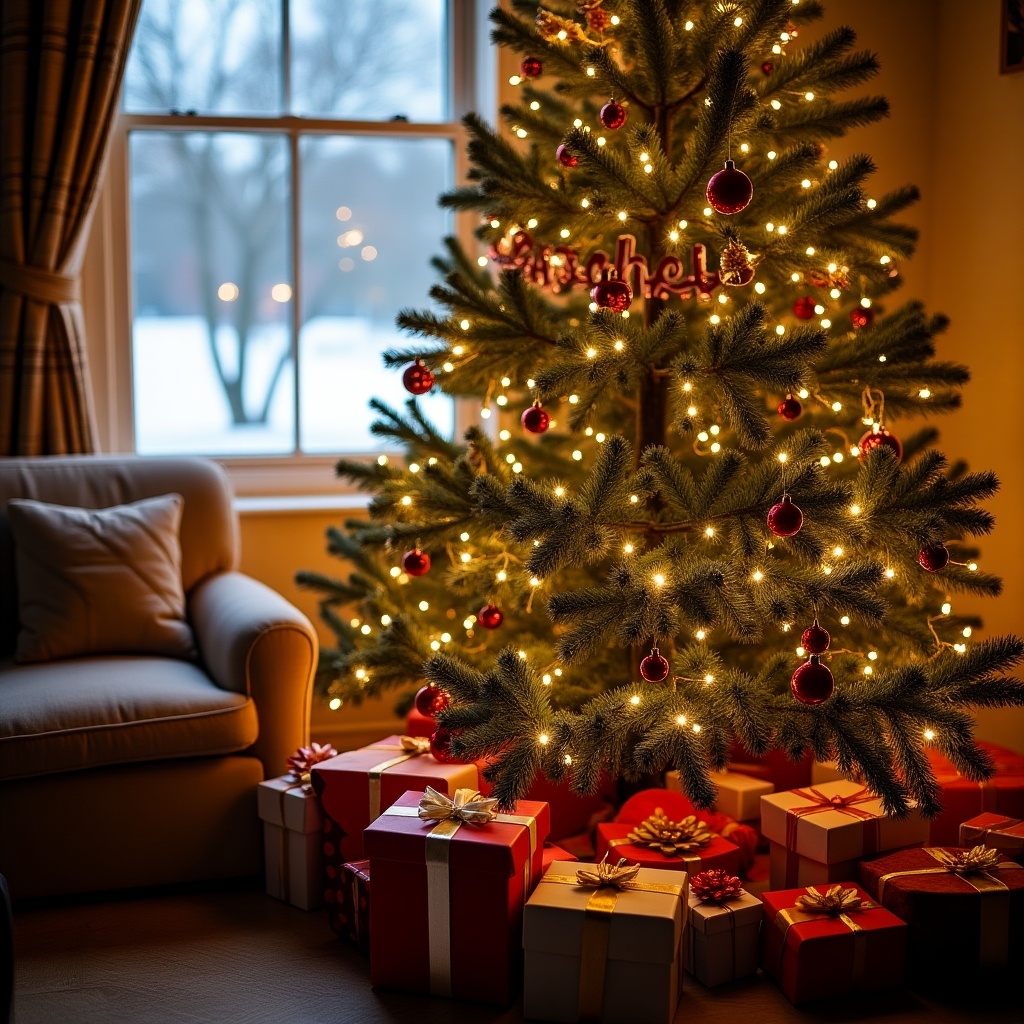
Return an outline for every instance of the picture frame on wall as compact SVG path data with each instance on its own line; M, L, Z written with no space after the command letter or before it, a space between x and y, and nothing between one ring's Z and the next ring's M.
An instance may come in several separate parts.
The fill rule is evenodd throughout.
M1002 74L1024 71L1024 0L1001 0L1000 70Z

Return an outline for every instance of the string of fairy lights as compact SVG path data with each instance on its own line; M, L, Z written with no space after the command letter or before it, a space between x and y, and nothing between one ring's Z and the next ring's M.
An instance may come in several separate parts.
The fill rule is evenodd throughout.
M812 270L791 272L785 285L827 287L833 310L808 296L798 299L792 312L797 321L817 319L822 331L831 332L835 326L833 316L846 305L847 269L838 258L826 258ZM494 585L520 588L529 610L534 596L548 582L528 572L520 559L505 548L497 552L473 547L469 531L462 531L459 545L449 545L449 559L455 570L477 571L476 562L502 564L494 573ZM848 442L817 460L822 470L840 466L847 457L858 458L875 445L869 439L886 432L881 414L885 397L866 393L862 421L869 431L858 443ZM712 422L696 431L692 449L699 456L713 456L727 450L728 430L722 423ZM491 396L500 413L512 404L517 389L511 375L503 375L489 388L479 413L483 421L492 418ZM933 624L952 615L952 604L947 594L938 614L927 614L927 624L938 646L964 654L973 628L963 626L961 643L941 640ZM530 444L520 448L511 431L504 426L496 432L500 442L517 446L501 455L514 474L525 473ZM695 227L711 231L718 230L711 205L702 209L703 220L679 219L666 234L673 246ZM850 315L853 331L871 327L874 318L873 299L864 293L858 297ZM812 400L820 410L842 415L843 404L815 389L802 388L786 400ZM618 337L609 344L594 342L583 352L584 359L626 357L627 341ZM586 469L586 441L600 447L610 435L589 425L582 432L584 440L570 455L581 471ZM885 658L876 648L856 652L839 647L830 653L853 655L862 661L861 674L870 678ZM791 27L780 33L761 69L768 76L773 69L772 59L782 57L798 32ZM472 357L471 346L466 342L451 346L449 358L439 368L449 374ZM728 290L722 290L706 322L718 326L735 303ZM696 422L701 416L697 383L687 380L680 387L688 400L687 415ZM482 624L481 614L494 607L490 602L480 612L462 618L462 640L471 641ZM457 641L453 627L429 634L430 650L437 652ZM818 568L825 576L833 573L836 564L851 553L837 544ZM719 532L711 522L691 531L696 543L719 544ZM551 686L565 677L563 667L554 661L541 669L542 686ZM750 572L752 587L771 582L773 565L768 560ZM762 227L767 239L784 237L790 230L786 224L767 220ZM663 566L650 574L651 587L658 590L669 584L671 571ZM368 637L376 631L377 624L355 616L350 621L351 628ZM701 725L686 714L673 712L675 725L700 734ZM620 548L625 558L642 553L642 538L627 539ZM403 588L413 579L399 564L388 569L391 577ZM641 686L622 702L622 711L638 708L644 700ZM894 278L898 273L891 254L881 254L878 265ZM813 90L790 92L796 102L813 103L817 99ZM649 152L635 154L646 174L655 171ZM895 584L901 569L891 562L883 569L886 580ZM406 493L400 500L401 509L414 513L415 495ZM633 214L622 209L613 216L620 226L628 227ZM551 494L565 500L569 489L561 482L551 484ZM710 627L698 627L692 635L699 644L709 640ZM743 140L737 147L742 156L756 155L751 143ZM769 285L759 279L752 288L759 297L769 293ZM800 190L812 190L818 182L808 176L798 181ZM429 601L421 600L414 605L424 617L432 611ZM513 124L512 133L523 141L529 137L528 129ZM510 76L509 85L517 87L535 74ZM864 511L855 502L845 512L854 521ZM567 225L556 230L563 244L573 236ZM840 164L832 158L824 168L825 175L839 171ZM460 331L471 332L473 325L467 317L457 321ZM358 681L369 680L369 670L362 666L354 671ZM922 730L925 742L935 741L936 731L931 726ZM803 410L796 401L794 416L778 409L784 419L796 419ZM491 217L488 224L495 232L503 229L501 218ZM586 195L580 199L581 210L591 210L594 201ZM787 333L788 325L779 321L773 329L780 338ZM929 388L919 388L916 397L926 402L932 394ZM390 614L379 616L379 628L386 628L393 621ZM571 124L588 133L592 128L577 117ZM810 261L820 256L813 245L803 250ZM422 468L414 461L404 467L414 477ZM781 110L784 102L775 96L768 102L775 111ZM716 676L707 671L699 681L713 686ZM529 230L537 229L540 219L531 216L525 223ZM800 659L809 653L801 642L793 649ZM481 269L491 264L487 254L476 257ZM784 479L787 452L777 453ZM608 144L608 137L602 133L594 138L600 148ZM552 738L542 731L536 740L546 747ZM868 197L864 204L868 211L877 209L877 200ZM769 162L778 159L779 153L771 148L764 155ZM571 407L581 399L573 392L564 399ZM850 615L839 616L839 627L849 627ZM503 228L508 236L521 229L514 223ZM552 264L559 267L562 258L556 252L549 255ZM558 427L558 420L550 416L543 429ZM781 633L790 633L795 623L780 624ZM536 380L523 381L528 392L534 392ZM674 676L669 680L672 689L686 677ZM454 607L446 610L447 619L459 618ZM632 493L628 502L636 507L642 499ZM336 696L328 705L335 711L342 703ZM390 464L388 455L377 457L381 467ZM611 26L622 24L619 15L611 15ZM969 571L978 571L976 561L965 563ZM696 23L687 20L683 29L692 31ZM532 111L541 109L536 99L528 105ZM740 29L744 21L738 14L733 24ZM588 306L592 313L600 309L596 300ZM770 540L766 545L766 556L776 547ZM563 160L561 146L558 159L567 167L576 166ZM587 66L585 73L593 78L597 70ZM572 755L566 752L563 763L572 764ZM630 317L629 308L620 312L623 319ZM559 32L559 41L566 42L566 33ZM878 355L879 362L887 362L885 353ZM519 657L527 659L527 651L519 650ZM640 532L645 524L638 521L635 526ZM435 465L438 459L430 457L427 464Z

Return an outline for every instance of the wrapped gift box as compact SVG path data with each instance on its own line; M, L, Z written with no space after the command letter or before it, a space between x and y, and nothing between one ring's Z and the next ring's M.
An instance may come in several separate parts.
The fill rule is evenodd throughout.
M813 754L809 749L799 761L792 761L784 750L773 749L762 755L753 755L744 750L741 744L734 739L729 753L728 770L771 782L777 791L808 786L811 782L811 767L813 763Z
M996 765L996 773L989 781L973 782L963 777L947 759L933 749L928 751L928 756L942 791L943 812L932 821L928 843L933 846L955 846L959 841L959 825L981 813L998 813L1008 817L1024 819L1024 756L991 743L979 742L978 745L990 753Z
M458 788L478 789L479 783L477 764L440 763L428 753L419 753L402 744L403 736L393 735L367 747L342 753L313 767L311 773L313 787L320 798L324 812L339 826L340 834L334 840L343 861L359 860L364 856L363 831L381 812L397 800L402 793L412 790L424 791L428 785L451 796Z
M851 781L839 781L808 789L792 790L761 797L761 831L771 842L771 888L781 889L843 881L856 876L856 861L903 847L920 846L927 840L928 822L915 810L900 820L884 813L881 800L869 794L865 788Z
M732 771L711 772L709 777L718 790L714 810L738 822L754 821L760 817L760 796L774 792L774 786L771 782ZM678 772L673 770L666 773L665 782L667 790L683 792Z
M578 857L556 845L550 843L546 843L543 848L542 857L542 873L547 871L551 864L558 862L578 862Z
M527 903L523 934L525 954L524 1018L568 1023L583 1020L605 1024L672 1024L680 994L686 914L686 877L675 872L641 868L627 888L589 887L578 884L577 871L596 872L595 865L556 863L549 869Z
M525 799L549 803L551 818L551 838L555 841L590 829L597 821L610 819L614 813L613 795L615 786L609 778L603 776L597 792L593 794L581 795L575 792L565 783L554 783L541 776L537 776L527 791Z
M481 826L453 821L421 821L416 813L424 793L408 791L366 828L364 839L374 881L374 898L370 905L370 978L373 985L503 1005L510 1003L518 990L522 965L521 948L523 906L533 884L541 877L543 846L550 826L547 804L520 800L513 812Z
M322 855L321 842L322 812L314 793L289 775L259 783L258 790L258 812L264 827L266 890L269 895L305 910L317 909L322 903Z
M741 852L734 844L718 836L712 837L706 844L682 854L667 856L655 848L625 841L636 825L628 823L602 823L597 826L596 860L600 860L606 856L613 862L623 857L629 864L638 864L643 867L694 873L712 868L720 868L735 875L739 870Z
M852 776L841 771L836 761L823 762L814 761L811 766L811 786L818 786L827 783L838 781L851 780Z
M762 916L761 900L742 890L738 897L721 903L702 901L691 892L689 898L689 914L687 926L687 970L708 988L755 974L758 968L760 923Z
M329 924L337 936L369 955L370 865L368 859L346 863L335 869L333 865L329 866L336 874L336 884L325 891Z
M430 738L437 728L437 723L435 718L423 714L413 707L406 718L405 729L407 735L418 737Z
M959 845L966 848L981 845L995 849L1008 859L1024 864L1024 820L1011 818L998 814L984 813L961 824L960 828Z
M764 915L763 969L775 979L786 996L794 1004L830 999L856 992L875 992L899 987L903 984L908 928L899 918L870 899L868 894L847 881L840 886L819 886L763 893ZM853 890L858 904L868 906L835 914L814 912L801 905L801 899L815 893L826 895L834 888Z
M931 987L959 986L972 983L979 973L1013 966L1018 972L1024 960L1024 866L997 856L997 866L986 871L958 873L945 866L942 855L968 854L967 848L931 848L902 850L860 865L861 883L876 899L909 924L908 968L917 983Z

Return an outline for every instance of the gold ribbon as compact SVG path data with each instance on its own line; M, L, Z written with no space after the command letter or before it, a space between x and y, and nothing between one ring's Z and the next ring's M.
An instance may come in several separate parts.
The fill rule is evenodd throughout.
M990 871L1024 870L1022 866L1010 861L998 861L998 852L979 846L965 853L953 854L938 848L924 848L923 851L933 857L941 866L933 868L894 871L881 876L878 881L878 899L883 903L885 886L891 879L908 876L938 874L952 874L984 896L980 903L980 930L979 967L997 967L1007 965L1009 957L1010 896L1008 885L993 875Z
M0 256L0 287L19 293L32 300L54 305L65 305L80 301L80 284L79 277L5 259Z
M677 885L634 881L640 866L627 866L624 857L615 866L607 862L607 854L601 863L593 866L596 870L580 869L574 877L547 872L540 881L565 884L594 889L585 907L582 937L578 1017L579 1024L599 1024L602 1015L605 978L611 927L611 917L620 891L635 891L661 893L685 900L686 882Z
M402 736L399 744L375 744L365 749L398 750L402 753L370 768L368 773L369 783L369 820L374 822L381 814L381 775L390 768L413 758L425 755L430 752L430 740L425 737Z
M879 904L861 900L855 889L843 889L839 884L829 888L824 894L812 887L807 887L806 892L797 898L796 906L778 911L774 919L774 924L782 929L778 971L780 978L789 928L820 920L824 914L840 921L853 932L854 946L852 959L851 984L853 988L859 987L864 978L866 959L866 944L867 936L862 927L848 914L878 908Z
M524 902L529 895L532 863L537 847L537 825L535 816L498 813L494 809L498 799L483 797L473 789L458 789L453 799L428 785L417 807L393 805L383 812L384 816L418 817L426 823L437 822L426 836L425 859L427 880L428 943L430 988L432 995L452 997L449 842L463 824L481 827L492 822L517 824L527 828L530 844L525 873Z

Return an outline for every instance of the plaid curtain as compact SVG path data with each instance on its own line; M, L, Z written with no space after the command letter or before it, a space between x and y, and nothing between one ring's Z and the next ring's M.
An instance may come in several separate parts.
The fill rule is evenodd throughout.
M79 294L80 267L132 34L142 0L0 0L0 456L80 453L94 451L96 436L86 363L84 329Z

